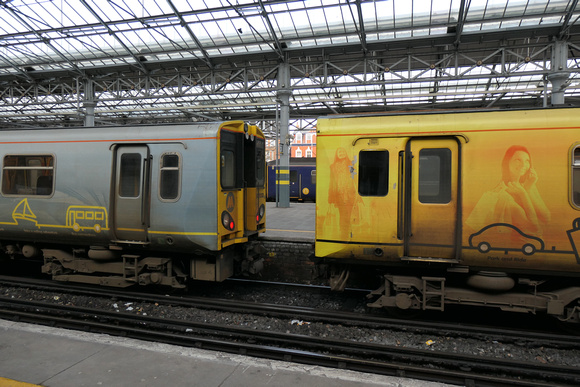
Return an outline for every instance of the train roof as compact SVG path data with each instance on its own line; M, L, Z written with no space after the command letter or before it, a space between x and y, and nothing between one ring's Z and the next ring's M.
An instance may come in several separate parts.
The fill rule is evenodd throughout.
M455 133L465 133L483 131L521 130L565 128L570 129L580 129L580 108L563 107L553 108L499 110L465 110L392 113L353 115L331 116L320 118L317 123L318 136L355 135L376 135L387 136L396 135L451 135Z
M201 122L177 123L158 125L117 126L83 127L59 128L42 128L2 130L0 143L49 142L53 143L64 142L92 141L99 142L131 141L140 142L176 140L204 139L217 138L221 128L239 132L247 130L258 137L263 138L263 132L256 126L247 126L244 121L224 121L222 122Z

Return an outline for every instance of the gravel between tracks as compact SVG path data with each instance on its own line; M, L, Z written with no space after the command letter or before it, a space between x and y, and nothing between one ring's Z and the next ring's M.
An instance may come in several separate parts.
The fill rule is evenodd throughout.
M403 330L380 329L304 321L300 317L283 319L236 313L136 302L131 302L95 297L79 296L20 288L2 288L0 292L1 296L27 300L44 301L60 304L139 314L139 315L237 326L321 337L341 338L340 339L438 351L461 353L497 358L580 367L580 350L547 348L531 343L509 343L498 341L492 337L476 338L447 336L445 333L437 334L414 333L411 329ZM221 298L235 298L245 301L300 306L306 306L334 310L340 309L342 302L340 296L330 294L305 297L304 292L298 290L290 291L286 289L262 291L250 290L244 291L226 290L222 289Z

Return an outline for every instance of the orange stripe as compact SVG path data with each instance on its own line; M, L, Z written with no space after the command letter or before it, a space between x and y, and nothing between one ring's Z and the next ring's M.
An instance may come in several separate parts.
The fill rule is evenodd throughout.
M146 143L155 142L169 142L180 141L203 140L216 140L218 137L205 137L203 138L185 138L163 139L121 139L109 140L111 139L103 140L75 140L43 141L20 141L4 142L0 142L0 144L40 144L63 143L87 143L110 142L114 143L119 142L148 142Z
M425 131L403 132L395 132L373 133L358 133L336 134L318 134L318 137L323 136L327 137L342 136L377 136L400 135L410 135L410 136L418 134L448 134L446 133L455 134L485 132L515 131L528 131L551 130L574 130L580 129L580 127L550 127L548 128L515 128L491 129L469 130L460 130L438 131Z

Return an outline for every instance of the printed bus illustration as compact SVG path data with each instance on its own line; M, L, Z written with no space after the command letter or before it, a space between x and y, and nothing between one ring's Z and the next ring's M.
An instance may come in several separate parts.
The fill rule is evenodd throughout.
M66 226L71 227L74 231L78 231L90 229L98 233L103 229L108 229L108 219L106 209L105 207L91 206L71 206L67 208L66 222Z

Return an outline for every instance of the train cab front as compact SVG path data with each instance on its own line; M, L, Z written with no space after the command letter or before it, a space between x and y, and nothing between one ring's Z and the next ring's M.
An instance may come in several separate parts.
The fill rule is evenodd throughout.
M264 168L265 141L263 134L257 127L236 121L224 124L220 129L219 150L218 213L218 234L219 244L218 249L223 250L225 254L231 255L233 260L239 262L241 270L245 272L255 273L261 270L262 264L257 243L250 241L260 231L265 231L265 189Z

